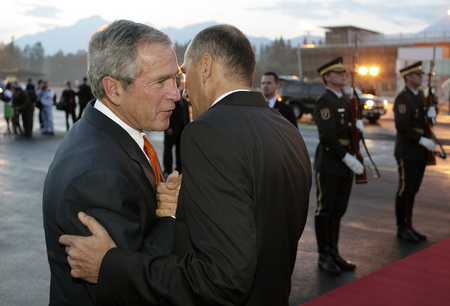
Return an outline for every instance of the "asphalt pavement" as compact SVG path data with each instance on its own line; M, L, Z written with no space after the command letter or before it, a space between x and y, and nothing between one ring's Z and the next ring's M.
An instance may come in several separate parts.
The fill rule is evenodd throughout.
M300 240L296 266L292 279L291 305L298 305L388 265L438 242L450 237L450 208L448 207L450 195L450 162L438 160L438 166L427 168L421 190L417 196L414 214L414 222L416 229L428 235L428 241L417 244L411 244L395 239L395 233L393 205L397 183L396 165L392 155L394 133L392 117L387 116L376 125L365 125L368 132L366 141L375 161L378 165L381 173L381 179L370 178L368 184L354 186L348 210L342 221L340 244L341 256L357 264L356 272L347 272L340 276L331 276L317 268L317 250L314 233L313 215L316 206L315 185L311 192L310 209L305 230ZM58 146L65 134L65 113L54 109L55 136L42 135L37 124L37 112L35 112L34 137L30 139L13 135L4 134L6 130L2 106L0 113L0 305L47 305L50 276L46 253L42 220L42 195L43 183L50 163ZM317 141L317 130L307 118L298 124L313 159ZM437 128L445 136L443 140L448 152L450 143L450 117L446 109L439 114ZM163 150L163 132L151 132L147 134L161 159Z

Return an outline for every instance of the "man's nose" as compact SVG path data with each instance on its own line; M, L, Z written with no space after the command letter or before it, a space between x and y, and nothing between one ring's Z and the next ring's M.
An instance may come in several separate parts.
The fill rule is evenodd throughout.
M189 99L189 97L185 88L182 93L182 96L184 100L188 101Z

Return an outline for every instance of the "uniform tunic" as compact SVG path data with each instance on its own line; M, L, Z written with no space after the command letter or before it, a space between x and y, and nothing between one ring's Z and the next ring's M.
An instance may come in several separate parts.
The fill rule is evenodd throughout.
M350 145L352 136L350 102L346 96L338 97L336 93L327 88L325 92L319 97L315 105L314 116L318 129L320 141L316 150L315 157L314 168L316 172L317 194L318 207L316 211L316 216L329 216L342 217L346 210L351 190L353 176L353 172L346 166L342 160L346 153L351 153Z
M394 105L395 123L397 131L394 154L398 163L399 179L399 183L398 196L402 196L405 193L412 195L418 192L423 176L426 164L427 149L419 144L419 140L424 135L426 124L426 106L424 94L420 90L416 93L406 86L401 93L396 97Z

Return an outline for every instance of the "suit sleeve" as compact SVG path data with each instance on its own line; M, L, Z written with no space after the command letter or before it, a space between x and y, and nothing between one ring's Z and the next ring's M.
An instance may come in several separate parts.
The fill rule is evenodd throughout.
M239 305L244 303L250 293L257 263L256 254L255 204L252 200L252 181L247 175L246 166L248 162L231 140L202 122L193 122L188 125L184 131L182 142L183 162L183 181L177 213L177 223L185 222L191 244L191 248L186 248L169 257L153 257L141 253L112 249L104 257L100 271L97 294L99 305L105 305L114 301L133 303L181 305Z

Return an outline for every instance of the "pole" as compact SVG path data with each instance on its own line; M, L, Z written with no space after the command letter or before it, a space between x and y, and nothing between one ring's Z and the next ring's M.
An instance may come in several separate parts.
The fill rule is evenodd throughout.
M302 65L301 52L301 47L299 42L297 49L298 65L298 69L299 77L300 81L303 81Z

